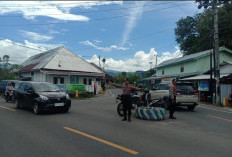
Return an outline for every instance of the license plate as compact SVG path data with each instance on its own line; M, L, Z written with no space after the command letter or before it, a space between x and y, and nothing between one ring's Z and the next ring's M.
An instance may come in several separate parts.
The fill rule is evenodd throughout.
M64 103L55 103L55 106L64 106Z

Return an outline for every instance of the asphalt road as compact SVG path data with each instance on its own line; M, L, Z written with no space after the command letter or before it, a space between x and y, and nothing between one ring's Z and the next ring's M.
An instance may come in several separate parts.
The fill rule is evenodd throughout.
M111 94L116 95L121 92L115 89L102 96L93 98L89 100L72 101L72 110L68 113L45 113L41 115L34 115L31 111L23 109L15 110L12 103L5 103L3 99L0 99L0 157L94 157L124 156L161 157L232 157L232 112L222 110L219 108L214 108L202 106L197 107L195 112L190 112L184 109L180 109L175 114L178 120L149 121L137 119L136 120L134 110L132 116L132 122L121 121L122 118L117 115L115 99Z

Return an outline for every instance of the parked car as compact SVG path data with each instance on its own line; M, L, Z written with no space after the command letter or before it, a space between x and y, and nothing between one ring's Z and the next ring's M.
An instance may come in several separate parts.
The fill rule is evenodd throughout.
M11 83L13 83L13 88L14 86L17 81L18 80L2 80L0 83L0 94L4 94L6 89L6 86Z
M62 91L55 85L50 83L42 82L21 82L16 85L15 92L15 108L19 108L23 107L27 108L32 109L35 114L39 114L42 111L47 110L45 111L54 110L61 110L67 112L70 110L71 106L71 101L69 97L69 95Z
M194 90L194 84L190 82L177 82L177 86L176 84L177 90L176 105L179 106L187 106L188 109L193 111L198 103L198 92ZM157 85L154 89L150 91L152 100L153 99L158 99L166 97L166 99L169 95L169 90L171 83L172 82L161 82L161 83Z

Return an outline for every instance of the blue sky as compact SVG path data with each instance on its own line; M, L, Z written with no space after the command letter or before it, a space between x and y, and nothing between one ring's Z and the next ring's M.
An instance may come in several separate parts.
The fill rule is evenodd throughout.
M34 1L0 1L0 17L1 21L0 28L0 56L6 54L10 55L10 62L19 64L31 56L49 49L60 46L64 46L70 50L88 61L98 64L98 56L106 58L106 68L121 71L149 70L150 66L149 62L152 62L152 67L155 67L155 55L158 54L158 64L165 60L182 56L175 38L174 29L178 20L183 17L192 16L202 11L198 9L194 1L104 1L100 2L96 1L69 1L50 1L46 2Z

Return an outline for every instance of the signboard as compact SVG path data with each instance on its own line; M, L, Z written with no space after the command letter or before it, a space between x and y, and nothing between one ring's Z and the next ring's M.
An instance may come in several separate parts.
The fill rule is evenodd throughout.
M209 91L209 82L199 82L198 90L201 91Z
M153 78L151 81L151 84L155 84L155 80Z

